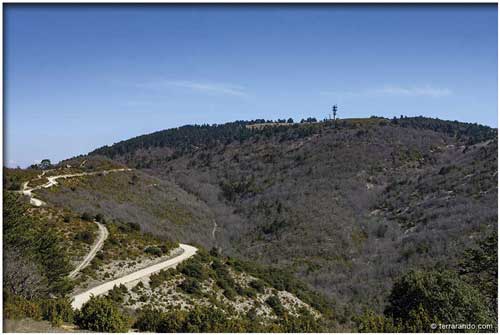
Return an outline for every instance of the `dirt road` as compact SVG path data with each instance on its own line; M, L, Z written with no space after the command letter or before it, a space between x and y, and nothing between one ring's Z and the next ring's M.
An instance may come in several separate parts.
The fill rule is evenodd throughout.
M30 198L30 204L34 205L34 206L38 207L47 204L41 200L34 197L32 192L44 188L49 188L57 184L57 179L63 178L64 179L74 177L93 175L101 174L105 174L113 172L126 171L130 171L133 169L127 168L123 168L119 169L115 169L102 171L91 172L87 172L72 174L59 175L47 177L48 182L44 184L32 188L28 188L29 181L22 184L22 188L20 192ZM45 172L38 176L38 179L44 176Z
M151 275L161 270L173 267L196 254L198 248L184 244L178 244L185 251L180 255L170 259L153 265L118 278L94 287L73 297L72 307L75 309L80 309L83 305L86 302L93 296L101 295L111 290L114 286L118 286L121 284L125 284Z
M103 246L105 241L108 237L109 233L106 227L102 224L96 221L95 222L99 228L99 235L96 241L89 252L84 259L69 275L70 278L74 278L78 273L78 272L84 268L90 263L97 253Z

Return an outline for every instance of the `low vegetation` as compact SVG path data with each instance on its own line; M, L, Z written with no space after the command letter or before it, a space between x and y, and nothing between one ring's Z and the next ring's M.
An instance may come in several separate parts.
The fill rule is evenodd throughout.
M493 332L497 331L497 309L496 296L491 290L491 283L496 283L498 275L497 254L497 236L494 234L479 243L479 247L466 250L463 255L463 261L458 269L446 269L412 270L400 277L393 286L383 315L377 314L372 311L366 311L363 315L354 318L359 331L368 332L449 332L450 329L437 329L438 325L473 325L472 332L480 331ZM481 278L481 280L471 280L471 278ZM486 327L479 330L479 326Z

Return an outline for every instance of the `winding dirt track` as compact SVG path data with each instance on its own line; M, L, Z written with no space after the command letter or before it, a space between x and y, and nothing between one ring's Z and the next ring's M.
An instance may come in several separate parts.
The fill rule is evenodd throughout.
M183 251L183 253L173 258L147 267L121 277L99 285L73 296L72 307L79 310L91 297L103 294L111 290L115 286L132 282L149 276L164 269L174 267L181 262L195 255L198 249L192 246L185 244L178 244ZM82 176L102 174L106 174L111 172L128 171L133 170L128 168L117 169L95 172L87 172L52 176L47 178L48 182L42 185L32 188L28 188L29 182L23 183L21 193L29 197L32 205L39 207L46 204L42 200L36 199L31 192L44 188L48 188L57 185L57 179L63 178L63 179ZM97 253L103 246L105 241L109 234L105 226L96 221L99 228L99 236L96 242L92 247L90 251L84 259L68 276L73 279L79 271L84 268L90 263ZM212 234L214 238L217 225L214 220L214 228ZM37 177L42 178L46 171Z
M105 241L109 235L107 228L102 224L96 221L95 222L99 228L99 234L98 238L94 244L89 252L84 259L69 275L70 278L74 278L78 273L80 271L88 265L96 255L99 250L103 247Z
M39 207L46 204L42 200L38 199L33 196L32 192L44 188L49 188L57 184L56 180L61 178L65 179L68 178L84 176L101 174L105 174L113 172L128 171L133 170L129 168L123 168L119 169L115 169L102 171L90 172L86 172L71 174L59 175L47 177L48 181L47 183L37 186L33 188L28 188L29 181L22 184L22 189L20 192L30 198L30 203L35 206ZM43 171L41 175L38 176L38 180L43 177L47 171Z
M123 169L117 169L94 172L87 172L72 174L59 175L48 177L47 176L48 182L33 188L28 188L29 181L22 184L22 188L21 193L29 197L32 205L38 207L47 204L41 200L34 197L32 192L44 188L48 188L57 185L57 179L63 178L67 178L91 175L95 175L100 173L105 174L112 172L125 171L129 171L132 169L121 168ZM70 278L74 278L78 273L80 271L88 265L96 255L98 251L102 248L109 234L107 228L102 224L96 221L93 221L98 225L99 231L99 236L89 252L82 261L69 275ZM41 179L48 170L45 170L39 175L37 179Z
M212 233L212 237L215 241L215 235L217 228L217 224L215 218L213 221L214 226L213 227Z
M129 274L94 287L73 297L72 306L75 309L80 309L86 301L87 302L93 296L101 295L113 289L113 287L132 282L139 279L147 277L161 270L173 267L196 254L198 248L184 244L178 244L183 249L183 253L180 255L165 261L153 265Z

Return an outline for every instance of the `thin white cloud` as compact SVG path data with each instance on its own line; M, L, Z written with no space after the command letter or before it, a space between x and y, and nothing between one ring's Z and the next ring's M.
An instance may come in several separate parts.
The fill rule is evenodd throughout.
M386 86L381 88L369 89L362 91L355 92L351 91L323 91L319 93L322 95L350 98L348 97L358 97L381 96L397 96L420 97L432 97L434 98L448 96L454 94L451 90L447 88L438 88L429 86L417 87Z
M421 87L415 87L409 88L394 86L385 86L383 88L371 91L375 94L386 95L414 96L422 96L437 97L448 96L452 94L451 90L447 88L437 88L429 86Z
M245 91L243 87L235 85L229 84L218 83L202 82L192 81L170 80L166 80L162 81L142 84L137 85L140 87L155 89L163 89L169 87L176 87L183 88L204 93L217 94L235 96L243 97L248 95Z

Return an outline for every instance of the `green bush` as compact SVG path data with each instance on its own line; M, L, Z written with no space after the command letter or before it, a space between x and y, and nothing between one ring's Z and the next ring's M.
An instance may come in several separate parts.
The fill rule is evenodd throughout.
M280 300L277 296L273 295L266 299L266 303L271 307L277 316L280 317L284 315L285 314L285 310Z
M188 277L182 282L179 286L183 291L189 294L200 294L201 292L201 287L198 281L195 279Z
M29 300L20 296L15 295L4 292L4 297L3 312L4 318L9 319L14 319L31 318L39 321L42 317L42 311L39 305L35 301Z
M474 286L484 294L488 299L490 308L496 313L497 307L498 272L498 238L497 233L495 230L487 237L479 242L479 247L477 248L468 249L464 252L463 259L459 266L459 272L468 283Z
M159 246L159 247L163 253L164 254L166 254L175 248L176 248L180 245L177 242L167 241L165 242Z
M132 222L127 222L126 224L129 226L130 230L135 231L140 231L140 225L138 223Z
M129 328L129 320L118 308L111 300L105 297L92 297L88 302L83 305L81 310L76 313L75 318L75 322L80 328L100 332L127 332Z
M106 296L111 300L117 303L123 303L124 301L124 296L128 291L127 287L125 285L121 284L118 286L114 286L112 290L110 290Z
M74 240L81 241L88 244L92 244L94 238L93 237L92 233L88 231L82 231L75 234Z
M199 279L205 279L209 276L208 275L204 268L202 263L195 257L192 258L182 263L178 266L178 271L186 275L187 276Z
M93 216L90 214L86 212L84 212L81 216L81 218L82 220L92 222L93 220Z
M4 193L3 214L3 229L4 247L9 247L21 251L23 257L36 264L49 284L51 293L58 295L63 295L71 289L71 284L66 277L72 267L61 236L53 227L47 227L46 222L33 218L28 215L28 208L19 195L11 193Z
M36 320L46 320L51 322L55 326L60 326L64 322L73 322L74 311L73 310L70 302L67 298L43 299L29 300L20 296L7 293L4 296L4 317L8 319L17 319L30 318Z
M469 324L467 323L484 324L495 323L485 300L481 293L476 289L460 279L456 273L444 270L442 271L410 271L395 282L389 297L389 304L384 313L387 317L392 317L397 323L401 323L405 331L430 331L428 320L432 323L455 324L460 323Z
M362 315L354 317L354 322L356 326L358 332L371 333L391 333L398 332L399 328L395 325L392 319L383 315L377 314L370 310L369 311L365 311Z
M155 256L161 256L163 253L161 249L159 247L155 246L149 246L144 249L145 254L146 253Z
M253 281L249 282L249 286L255 289L257 292L262 293L264 292L265 288L265 283L260 280L251 280Z
M74 318L74 312L70 302L68 298L59 298L57 299L50 299L44 300L40 303L41 307L42 315L43 319L47 320L51 322L53 326L60 326L64 322L73 322Z
M287 317L282 320L282 328L281 332L290 333L317 333L326 331L323 328L307 309L301 308L299 311L298 316L294 317Z
M166 270L162 270L156 274L151 275L150 278L149 283L151 288L153 289L159 286L164 282L169 279L173 277L177 272L174 268L171 268Z
M103 224L106 224L106 220L102 214L99 213L95 215L95 221L99 222Z
M134 328L136 328L142 332L158 332L159 327L161 322L164 315L161 311L154 309L149 308L142 309L139 314L134 324Z

